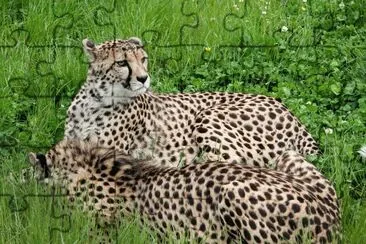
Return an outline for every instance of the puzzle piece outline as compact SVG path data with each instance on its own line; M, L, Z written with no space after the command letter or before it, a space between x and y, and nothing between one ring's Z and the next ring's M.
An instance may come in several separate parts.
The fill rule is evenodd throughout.
M60 80L53 71L46 73L42 73L42 65L52 66L56 59L57 53L55 39L53 43L50 44L30 45L31 37L29 31L23 28L19 28L12 31L10 35L13 42L8 44L0 45L0 49L7 48L14 48L19 45L19 41L15 36L16 33L25 33L26 35L24 45L29 48L46 48L50 49L53 57L51 61L41 60L36 63L36 74L42 77L53 77L56 82ZM181 14L187 18L194 17L194 24L183 23L179 30L180 36L178 43L166 45L154 45L158 48L174 48L179 50L178 56L172 59L176 61L181 61L183 57L181 49L182 51L184 47L193 47L202 48L206 46L203 44L190 44L184 43L182 37L185 31L190 28L196 28L199 26L200 22L197 12L186 12L184 7L188 0L183 0L181 7ZM323 28L321 27L313 28L313 44L302 48L309 48L314 50L316 59L313 62L315 65L318 61L317 49L328 48L337 48L337 46L327 45L328 46L320 45L317 36ZM113 9L108 9L103 6L98 7L95 11L94 24L102 26L112 26L114 30L114 35L116 38L116 27L111 22L104 24L98 21L97 16L99 11L103 13L111 14L115 11L116 1L113 1ZM218 45L218 49L237 48L277 48L277 45L267 46L244 45L244 40L241 38L239 45L226 45L224 44ZM20 197L28 204L22 209L16 211L26 211L29 207L29 203L27 203L27 199L31 199L34 197L56 197L53 195L36 195L31 194ZM57 31L64 29L71 29L73 20L70 25L65 27L62 24L56 25L53 31L53 36L57 36ZM61 49L64 48L76 49L82 51L81 47L72 45L61 45L57 44L57 48ZM73 18L72 14L58 14L54 12L53 13L56 19L61 19L70 16ZM157 33L158 38L155 41L159 42L161 35L159 30L145 30L142 34L150 32ZM288 48L299 48L299 45L292 45L291 43L293 36L291 36L287 44ZM0 194L0 197L10 197L9 204L14 201L13 195L4 193L6 194ZM27 79L23 77L13 77L8 81L17 80L23 80L28 84ZM8 145L0 145L1 148L9 147L13 147L17 145L12 143ZM316 73L312 74L309 74L308 78L315 75L325 75L328 73ZM50 233L61 231L63 229L52 228ZM225 16L234 16L239 18L238 14L229 13ZM34 148L34 145L22 145L26 148ZM308 63L310 60L299 60L299 65L303 62ZM40 96L25 96L31 98L40 99ZM0 99L11 98L11 96L6 96L4 97L0 97ZM71 229L71 216L68 216L69 220L70 227ZM55 101L66 97L61 95L61 98L56 98ZM46 146L40 146L40 149L46 149ZM55 215L54 218L62 218L66 216L60 217ZM335 16L332 16L332 22L334 20ZM44 96L45 100L50 96ZM55 5L55 0L51 2ZM235 31L238 29L233 29L230 31ZM253 63L253 67L258 64ZM54 94L58 94L55 89Z

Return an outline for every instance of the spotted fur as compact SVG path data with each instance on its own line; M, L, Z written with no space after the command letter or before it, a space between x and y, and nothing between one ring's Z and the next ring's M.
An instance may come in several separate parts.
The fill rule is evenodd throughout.
M90 133L84 131L83 123L90 122L85 116L90 116L92 111L89 109L94 108L108 106L119 103L125 103L130 101L141 94L147 92L150 86L150 77L147 71L148 55L144 50L143 45L140 39L133 37L127 40L115 40L96 45L88 39L83 40L83 44L84 50L89 57L88 81L81 88L79 92L76 96L68 112L68 116L66 124L65 133L68 137L75 137L81 134L77 132Z
M141 221L159 233L163 239L168 233L178 240L184 235L192 241L197 240L206 243L227 243L231 242L258 243L273 243L294 242L306 237L315 243L326 243L334 241L339 225L339 209L335 190L327 179L311 164L305 161L303 157L292 151L286 152L276 160L275 170L225 162L204 162L181 167L161 166L157 159L150 161L137 161L116 151L99 147L93 144L80 141L64 140L51 149L44 158L31 153L31 161L43 172L49 172L49 179L62 184L69 191L71 200L82 199L87 211L97 211L107 223L118 222L120 215L129 216L137 213Z
M224 160L228 162L244 162L249 165L262 166L268 166L272 161L286 150L293 149L303 155L319 153L317 143L293 114L280 102L273 98L261 95L233 93L203 93L158 95L147 92L150 84L149 79L139 79L143 77L148 77L146 59L147 55L143 49L140 41L132 42L128 41L108 41L96 47L92 44L88 45L84 41L84 48L94 57L90 63L87 80L68 110L68 118L66 123L65 138L72 139L98 139L101 146L117 149L123 153L139 158L158 157L163 165L170 165L189 164L198 158L204 160ZM124 61L129 68L130 72L127 76L127 69L120 69L124 75L119 75L116 63Z

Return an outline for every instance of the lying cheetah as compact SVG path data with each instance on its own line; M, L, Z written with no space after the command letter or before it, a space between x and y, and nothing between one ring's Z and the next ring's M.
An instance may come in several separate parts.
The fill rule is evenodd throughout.
M128 40L108 41L100 45L96 45L87 39L83 41L85 51L91 57L89 67L87 81L76 96L68 110L65 132L65 139L83 139L97 138L102 146L117 149L123 153L139 158L158 157L162 165L170 165L189 164L200 156L201 160L224 160L228 162L245 162L249 165L266 166L286 150L293 149L303 155L319 153L317 144L305 128L291 112L281 103L273 98L259 95L232 93L203 93L158 95L149 93L150 80L147 70L148 57L139 38L133 38Z
M149 162L136 160L111 149L101 148L92 143L73 140L63 140L44 155L30 154L30 160L37 169L41 171L43 177L62 185L69 190L71 200L81 199L87 210L97 211L107 223L118 222L121 213L126 216L137 213L143 222L160 233L163 238L168 231L176 239L183 237L208 243L225 243L242 241L253 243L281 243L285 241L295 242L307 235L313 242L324 243L333 241L339 225L339 210L336 194L330 182L311 164L305 161L303 157L292 151L286 152L277 159L275 169L260 168L237 163L218 162L205 162L185 166L181 168L161 165L154 160Z

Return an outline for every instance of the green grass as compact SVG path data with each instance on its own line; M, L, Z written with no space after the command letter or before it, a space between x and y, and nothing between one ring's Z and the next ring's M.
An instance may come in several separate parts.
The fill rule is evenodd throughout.
M342 213L343 243L362 243L366 241L366 164L362 163L357 151L366 141L366 49L365 45L366 27L364 0L344 1L330 0L306 1L295 0L281 1L214 1L172 1L144 0L106 1L104 7L97 1L38 1L17 1L1 4L0 56L3 61L0 70L0 243L49 243L50 239L56 243L84 243L88 241L89 219L80 212L71 212L71 229L67 230L68 224L52 217L52 206L55 205L55 215L63 213L60 207L63 199L56 199L54 204L50 197L30 197L26 199L29 205L24 211L14 211L24 205L24 196L30 194L46 194L50 191L34 183L24 184L9 180L10 173L17 175L27 164L26 156L29 151L45 151L53 144L62 138L66 111L71 100L85 79L87 66L81 47L81 40L87 37L97 43L108 39L138 36L144 40L150 57L150 71L153 81L153 89L158 92L227 91L261 93L281 98L293 113L297 115L319 142L324 154L314 162L333 183L340 198ZM156 239L147 231L142 231L133 224L124 223L119 234L120 243L145 243ZM50 232L53 227L65 228L65 232ZM326 134L325 129L332 129L333 134Z

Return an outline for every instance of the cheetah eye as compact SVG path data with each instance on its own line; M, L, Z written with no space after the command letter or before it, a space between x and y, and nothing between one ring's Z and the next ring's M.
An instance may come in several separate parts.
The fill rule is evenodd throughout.
M142 63L145 63L148 59L148 57L143 57L142 59Z
M118 61L114 62L119 66L122 67L126 67L128 64L126 60L121 60L123 61Z

